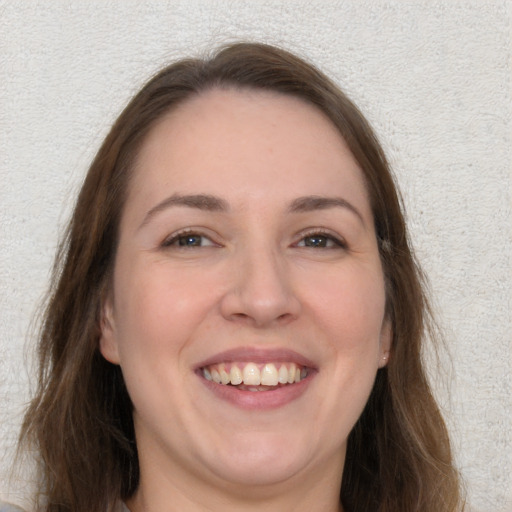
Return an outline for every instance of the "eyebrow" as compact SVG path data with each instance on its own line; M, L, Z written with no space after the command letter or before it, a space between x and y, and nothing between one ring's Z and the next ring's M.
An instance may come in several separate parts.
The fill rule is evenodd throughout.
M363 217L359 210L348 201L340 197L320 196L316 196L308 196L300 197L292 201L288 209L289 212L296 213L311 212L311 211L328 209L338 207L345 208L353 213L364 223Z
M141 227L148 223L150 219L162 211L172 207L187 207L212 212L226 212L230 210L229 205L226 201L216 196L205 194L199 194L187 195L175 194L165 199L149 210L140 226ZM293 213L302 213L333 208L345 208L355 214L364 224L364 220L360 212L348 201L340 197L319 196L313 195L300 197L293 200L288 207L288 212Z
M174 194L159 203L148 211L140 227L141 227L148 223L150 219L160 212L169 208L178 206L198 209L200 210L214 212L225 212L229 210L229 206L226 201L213 195L203 194L186 195Z

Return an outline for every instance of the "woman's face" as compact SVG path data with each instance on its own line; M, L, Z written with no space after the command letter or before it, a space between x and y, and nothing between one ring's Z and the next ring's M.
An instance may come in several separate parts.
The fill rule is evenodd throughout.
M142 472L165 473L170 480L206 481L218 485L265 485L341 474L348 435L362 411L391 340L385 316L385 289L370 206L361 170L334 126L321 112L301 100L268 92L212 90L190 100L162 119L149 135L139 155L122 218L111 294L103 310L101 351L108 360L120 364L134 408L133 413Z

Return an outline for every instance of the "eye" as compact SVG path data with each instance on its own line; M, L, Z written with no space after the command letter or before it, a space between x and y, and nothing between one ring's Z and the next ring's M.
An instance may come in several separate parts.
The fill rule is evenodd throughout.
M194 248L199 247L212 246L216 245L211 239L199 233L191 232L181 232L171 236L163 242L162 246L165 247L188 248Z
M310 248L321 249L325 248L327 249L346 248L345 242L334 236L326 233L319 232L317 233L312 233L305 236L297 243L297 247L306 247Z

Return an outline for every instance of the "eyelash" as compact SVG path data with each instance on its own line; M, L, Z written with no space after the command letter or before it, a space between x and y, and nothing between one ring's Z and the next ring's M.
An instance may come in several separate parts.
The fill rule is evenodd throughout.
M161 245L164 248L169 248L175 246L178 248L188 249L186 248L206 247L203 245L180 245L178 242L183 238L192 238L194 237L201 238L203 242L204 240L208 240L210 242L205 246L216 246L217 244L211 240L211 238L195 230L191 229L186 229L173 234L164 240Z
M348 247L346 241L342 238L334 235L329 231L324 230L320 229L315 229L305 233L302 233L299 241L296 246L308 248L313 249L347 249ZM331 242L334 244L330 246L316 246L312 245L308 246L304 245L299 245L300 243L305 241L308 238L316 238L325 238L327 243Z

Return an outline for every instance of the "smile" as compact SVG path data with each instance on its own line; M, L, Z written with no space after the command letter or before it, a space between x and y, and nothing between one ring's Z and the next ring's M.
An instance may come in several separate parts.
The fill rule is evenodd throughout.
M319 371L315 363L303 355L292 350L276 348L239 347L216 354L201 362L195 367L194 371L206 388L219 400L241 409L250 410L270 410L282 407L294 402L304 395L310 387Z
M235 386L240 390L249 391L267 391L292 384L299 383L308 376L310 370L306 367L292 362L270 362L266 363L244 362L231 362L227 363L212 364L201 368L202 375L206 380L211 381L217 384Z

